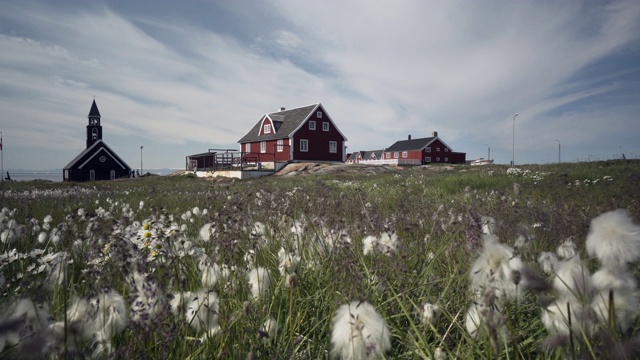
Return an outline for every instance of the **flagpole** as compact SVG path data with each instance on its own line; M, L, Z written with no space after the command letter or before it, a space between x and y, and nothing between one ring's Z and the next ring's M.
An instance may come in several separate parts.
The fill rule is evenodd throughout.
M2 131L0 131L0 176L1 182L4 182L4 178L3 161L3 157L2 138Z

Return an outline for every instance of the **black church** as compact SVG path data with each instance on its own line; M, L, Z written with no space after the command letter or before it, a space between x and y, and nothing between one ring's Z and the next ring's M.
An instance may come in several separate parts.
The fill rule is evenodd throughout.
M126 178L130 177L131 169L102 139L102 134L101 117L94 98L88 117L88 124L86 128L86 149L83 151L68 164L63 168L63 181L78 182L101 180L111 180L119 178Z

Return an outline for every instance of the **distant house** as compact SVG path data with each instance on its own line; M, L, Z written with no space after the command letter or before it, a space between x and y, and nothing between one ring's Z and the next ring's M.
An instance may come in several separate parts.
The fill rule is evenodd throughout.
M360 151L349 154L346 162L356 164L358 163L365 164L383 164L383 150L372 150L370 151Z
M103 141L102 136L101 116L94 99L88 117L88 124L86 127L86 149L77 156L68 164L63 168L63 180L78 182L100 180L106 180L130 177L131 173L131 168Z
M466 153L456 152L438 137L438 133L434 131L432 137L413 139L409 135L407 140L402 140L396 142L384 151L383 155L385 163L394 163L400 165L420 165L436 163L465 164L466 158Z
M280 108L279 111L263 115L247 134L238 141L244 159L250 162L255 162L263 166L272 166L289 162L319 161L324 162L344 162L346 155L346 144L347 138L343 135L325 109L322 104L319 103L292 109Z

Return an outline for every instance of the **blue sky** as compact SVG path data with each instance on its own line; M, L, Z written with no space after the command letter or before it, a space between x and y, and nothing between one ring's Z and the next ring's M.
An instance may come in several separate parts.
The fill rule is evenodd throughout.
M513 119L515 112L515 164L556 162L560 140L563 161L601 160L621 157L640 158L640 8L637 1L300 1L48 1L0 0L0 129L3 133L4 168L45 169L61 168L84 149L87 117L94 95L102 116L103 138L132 168L139 168L141 145L145 168L184 168L185 156L215 148L238 148L237 141L266 113L321 102L348 140L348 152L388 147L398 140L430 136L433 130L456 151L467 152L467 159L487 156L488 148L498 164L512 161Z

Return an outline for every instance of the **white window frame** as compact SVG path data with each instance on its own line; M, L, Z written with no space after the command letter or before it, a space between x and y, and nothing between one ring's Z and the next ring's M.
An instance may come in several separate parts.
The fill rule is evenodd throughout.
M329 131L329 122L323 122L322 126L322 130L325 131Z
M436 157L436 162L440 162L440 157Z
M431 157L425 157L425 163L430 163L431 161Z
M314 120L310 120L309 123L309 130L314 130L315 132L316 128L316 122Z
M425 151L428 153L432 152L431 151L431 148L430 147L426 147Z
M449 148L445 147L444 151L447 152L449 152Z
M308 144L308 139L300 139L300 152L307 152L309 151Z
M332 153L337 153L337 141L329 141L329 152Z
M245 146L245 153L250 153L251 151L251 143L246 143Z
M399 152L394 152L394 157L396 160L399 156Z
M408 157L408 153L407 151L403 151L402 154L402 158L406 158Z
M277 143L277 152L283 152L283 140L278 140Z
M260 144L260 151L261 153L265 153L266 151L266 142L264 141L263 140Z
M444 161L447 162L449 161L447 156L446 158L445 156Z
M391 158L391 153L389 152L386 153L386 158L389 159Z
M440 147L436 148L436 152L440 152L440 148L438 148Z
M110 179L112 180L116 179L116 171L114 170L110 170Z
M264 129L264 133L266 134L270 134L271 132L271 125L269 124L265 124Z
M322 112L321 111L317 111L317 118L322 118Z
M89 180L91 181L95 181L95 170L91 169L89 172L89 178L90 178Z

